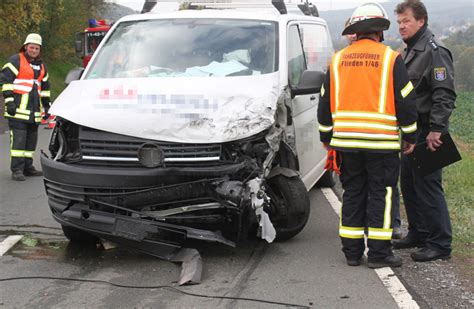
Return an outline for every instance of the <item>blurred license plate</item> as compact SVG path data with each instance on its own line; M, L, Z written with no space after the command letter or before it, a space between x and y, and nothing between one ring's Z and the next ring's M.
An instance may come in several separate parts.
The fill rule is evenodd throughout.
M148 226L145 224L139 223L131 220L127 220L119 218L116 218L113 234L124 238L133 240L138 241L142 241L147 235Z

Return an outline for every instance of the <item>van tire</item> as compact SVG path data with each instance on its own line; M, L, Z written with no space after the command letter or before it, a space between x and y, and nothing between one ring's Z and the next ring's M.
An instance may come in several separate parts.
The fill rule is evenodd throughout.
M62 225L62 229L64 234L66 237L70 242L79 243L97 243L99 239L95 236L71 226Z
M285 241L295 236L303 230L309 218L310 212L310 205L309 196L303 181L298 177L293 177L289 178L282 175L278 175L268 180L268 191L270 198L270 204L267 211L274 226L276 231L276 237L275 241Z
M326 171L316 184L316 187L327 187L332 188L335 186L336 182L336 173L333 171Z

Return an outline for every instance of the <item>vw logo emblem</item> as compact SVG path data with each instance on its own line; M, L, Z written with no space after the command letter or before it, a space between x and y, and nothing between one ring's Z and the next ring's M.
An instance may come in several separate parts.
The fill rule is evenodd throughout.
M154 168L159 166L163 164L164 158L164 153L160 146L156 144L152 143L145 143L139 147L137 155L139 161L142 166L150 168Z

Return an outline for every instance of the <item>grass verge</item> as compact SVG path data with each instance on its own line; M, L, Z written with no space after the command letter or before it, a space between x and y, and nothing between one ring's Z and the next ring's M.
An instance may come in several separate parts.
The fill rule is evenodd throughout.
M63 91L66 86L64 82L67 74L71 69L77 66L77 65L70 63L52 63L50 64L46 63L50 77L51 89L51 99L54 101L59 94Z
M469 272L474 276L474 171L474 131L472 128L472 120L474 116L474 92L459 92L457 102L457 107L451 118L451 131L455 139L462 156L462 160L444 170L444 186L452 223L453 233L453 243L454 255L465 261Z

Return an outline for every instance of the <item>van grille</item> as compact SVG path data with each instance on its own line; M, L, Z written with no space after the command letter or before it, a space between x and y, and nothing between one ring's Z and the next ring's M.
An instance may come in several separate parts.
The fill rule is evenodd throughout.
M163 150L164 156L164 162L167 166L180 165L194 165L198 163L210 165L217 162L221 159L221 144L188 144L165 142L142 139L98 130L86 127L81 127L79 134L80 147L82 155L83 163L95 165L120 166L141 166L138 160L137 154L140 147L145 143L153 143L159 146Z

